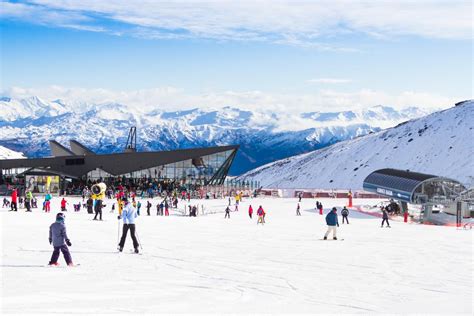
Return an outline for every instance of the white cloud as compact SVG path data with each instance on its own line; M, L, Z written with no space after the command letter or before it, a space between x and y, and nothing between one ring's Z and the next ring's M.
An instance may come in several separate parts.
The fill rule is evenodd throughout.
M337 78L317 78L315 79L311 79L307 80L308 83L325 84L341 84L353 82L352 81L351 79Z
M243 1L161 1L145 0L138 3L134 1L112 0L103 1L95 0L32 0L27 3L3 2L0 17L64 27L81 25L83 29L106 31L114 34L123 33L150 38L199 38L221 40L265 41L275 43L312 47L322 50L352 50L352 48L334 46L324 42L337 36L353 33L365 34L379 38L403 35L411 35L431 38L472 39L472 1L454 0L430 0L366 1L344 0L302 1L279 0ZM104 19L115 23L100 23ZM118 23L122 25L113 27Z
M59 99L70 102L84 102L97 104L115 102L130 106L141 111L149 111L155 109L172 111L197 107L206 108L220 108L226 106L237 107L243 109L284 113L294 113L320 111L356 110L381 104L401 108L412 106L435 109L447 108L466 98L458 96L444 96L414 91L407 91L396 94L391 94L381 91L366 89L349 92L343 92L331 90L325 90L312 94L279 94L260 91L226 91L192 94L180 89L172 87L165 87L127 91L118 91L103 89L70 88L58 86L51 86L38 88L27 88L13 87L2 91L2 95L17 98L36 96L49 101Z

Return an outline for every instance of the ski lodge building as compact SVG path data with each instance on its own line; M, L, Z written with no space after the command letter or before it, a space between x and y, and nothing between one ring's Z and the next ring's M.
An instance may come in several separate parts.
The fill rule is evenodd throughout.
M73 183L87 183L104 182L108 184L119 183L156 183L167 184L171 183L175 186L187 186L222 185L229 171L238 150L239 145L150 152L136 152L136 144L130 143L122 153L104 154L97 154L80 143L74 140L70 140L70 149L53 140L50 141L51 157L24 159L14 159L0 160L0 185L15 184L25 188L29 188L35 192L41 193L45 191L45 187L51 187L51 192L63 190Z

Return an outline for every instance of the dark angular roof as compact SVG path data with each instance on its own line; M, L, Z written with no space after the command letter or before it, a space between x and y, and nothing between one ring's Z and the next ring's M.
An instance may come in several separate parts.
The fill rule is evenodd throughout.
M76 155L94 155L95 153L88 148L77 141L75 140L70 140L70 147L72 152Z
M83 176L92 170L99 168L113 175L125 174L136 171L172 163L200 157L230 150L236 150L240 147L237 145L225 146L187 149L169 151L149 152L120 153L97 155L78 155L28 159L16 159L0 160L0 169L21 168L47 168L53 172L79 177Z

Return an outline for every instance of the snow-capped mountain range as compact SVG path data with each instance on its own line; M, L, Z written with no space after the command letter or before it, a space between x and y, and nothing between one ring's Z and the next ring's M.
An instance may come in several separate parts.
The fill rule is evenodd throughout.
M116 103L96 104L62 100L46 101L36 97L20 99L0 97L0 145L23 153L29 157L49 156L48 140L53 139L67 145L70 139L75 139L99 153L123 151L130 126L138 126L138 150L166 150L208 146L237 144L241 146L232 169L231 174L240 174L251 169L273 161L327 146L342 141L359 137L416 117L424 116L428 111L414 107L398 110L385 106L377 106L357 111L293 113L272 113L264 110L249 111L231 107L216 109L193 109L171 112L155 108L144 109Z
M469 187L474 185L474 100L459 102L455 107L406 122L394 127L351 140L341 142L315 151L270 163L242 175L239 179L260 181L262 186L268 188L303 188L361 189L363 181L367 175L376 170L384 168L394 168L444 176L460 181Z

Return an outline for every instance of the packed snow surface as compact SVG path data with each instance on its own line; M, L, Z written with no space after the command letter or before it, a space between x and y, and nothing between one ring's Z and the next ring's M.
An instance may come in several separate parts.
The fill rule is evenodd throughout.
M261 186L268 188L319 188L342 189L362 189L363 180L371 173L376 170L386 168L392 168L432 174L459 180L468 187L474 185L474 162L473 158L474 148L474 101L466 101L452 108L401 124L395 127L347 141L340 142L328 147L308 153L277 161L248 172L240 177L241 180L252 181L260 181Z
M302 217L295 216L296 199L261 198L244 200L239 212L231 212L231 219L223 219L227 200L195 201L191 204L204 204L206 212L218 212L194 218L179 216L175 210L170 217L158 217L153 203L152 216L148 217L143 206L137 224L137 232L143 247L142 255L130 254L131 241L129 236L123 254L116 253L118 226L117 214L109 213L111 202L107 201L103 221L92 221L92 216L84 212L67 212L66 224L72 244L70 248L74 262L81 265L73 268L66 267L62 256L59 267L46 267L53 249L48 242L48 227L53 222L59 206L59 199L55 197L51 213L47 214L35 209L33 213L0 211L2 232L1 251L1 314L52 313L58 314L75 313L293 313L455 313L472 314L472 238L473 232L453 228L391 222L392 228L380 228L380 219L351 211L348 225L341 225L337 236L344 241L320 241L326 230L324 217L314 212L315 199L304 199L302 203ZM246 213L250 202L255 210L261 204L267 213L265 226L257 225L256 218L250 219ZM325 207L342 206L347 200L321 199ZM377 203L377 201L355 200L356 204ZM69 203L79 200L69 198Z

